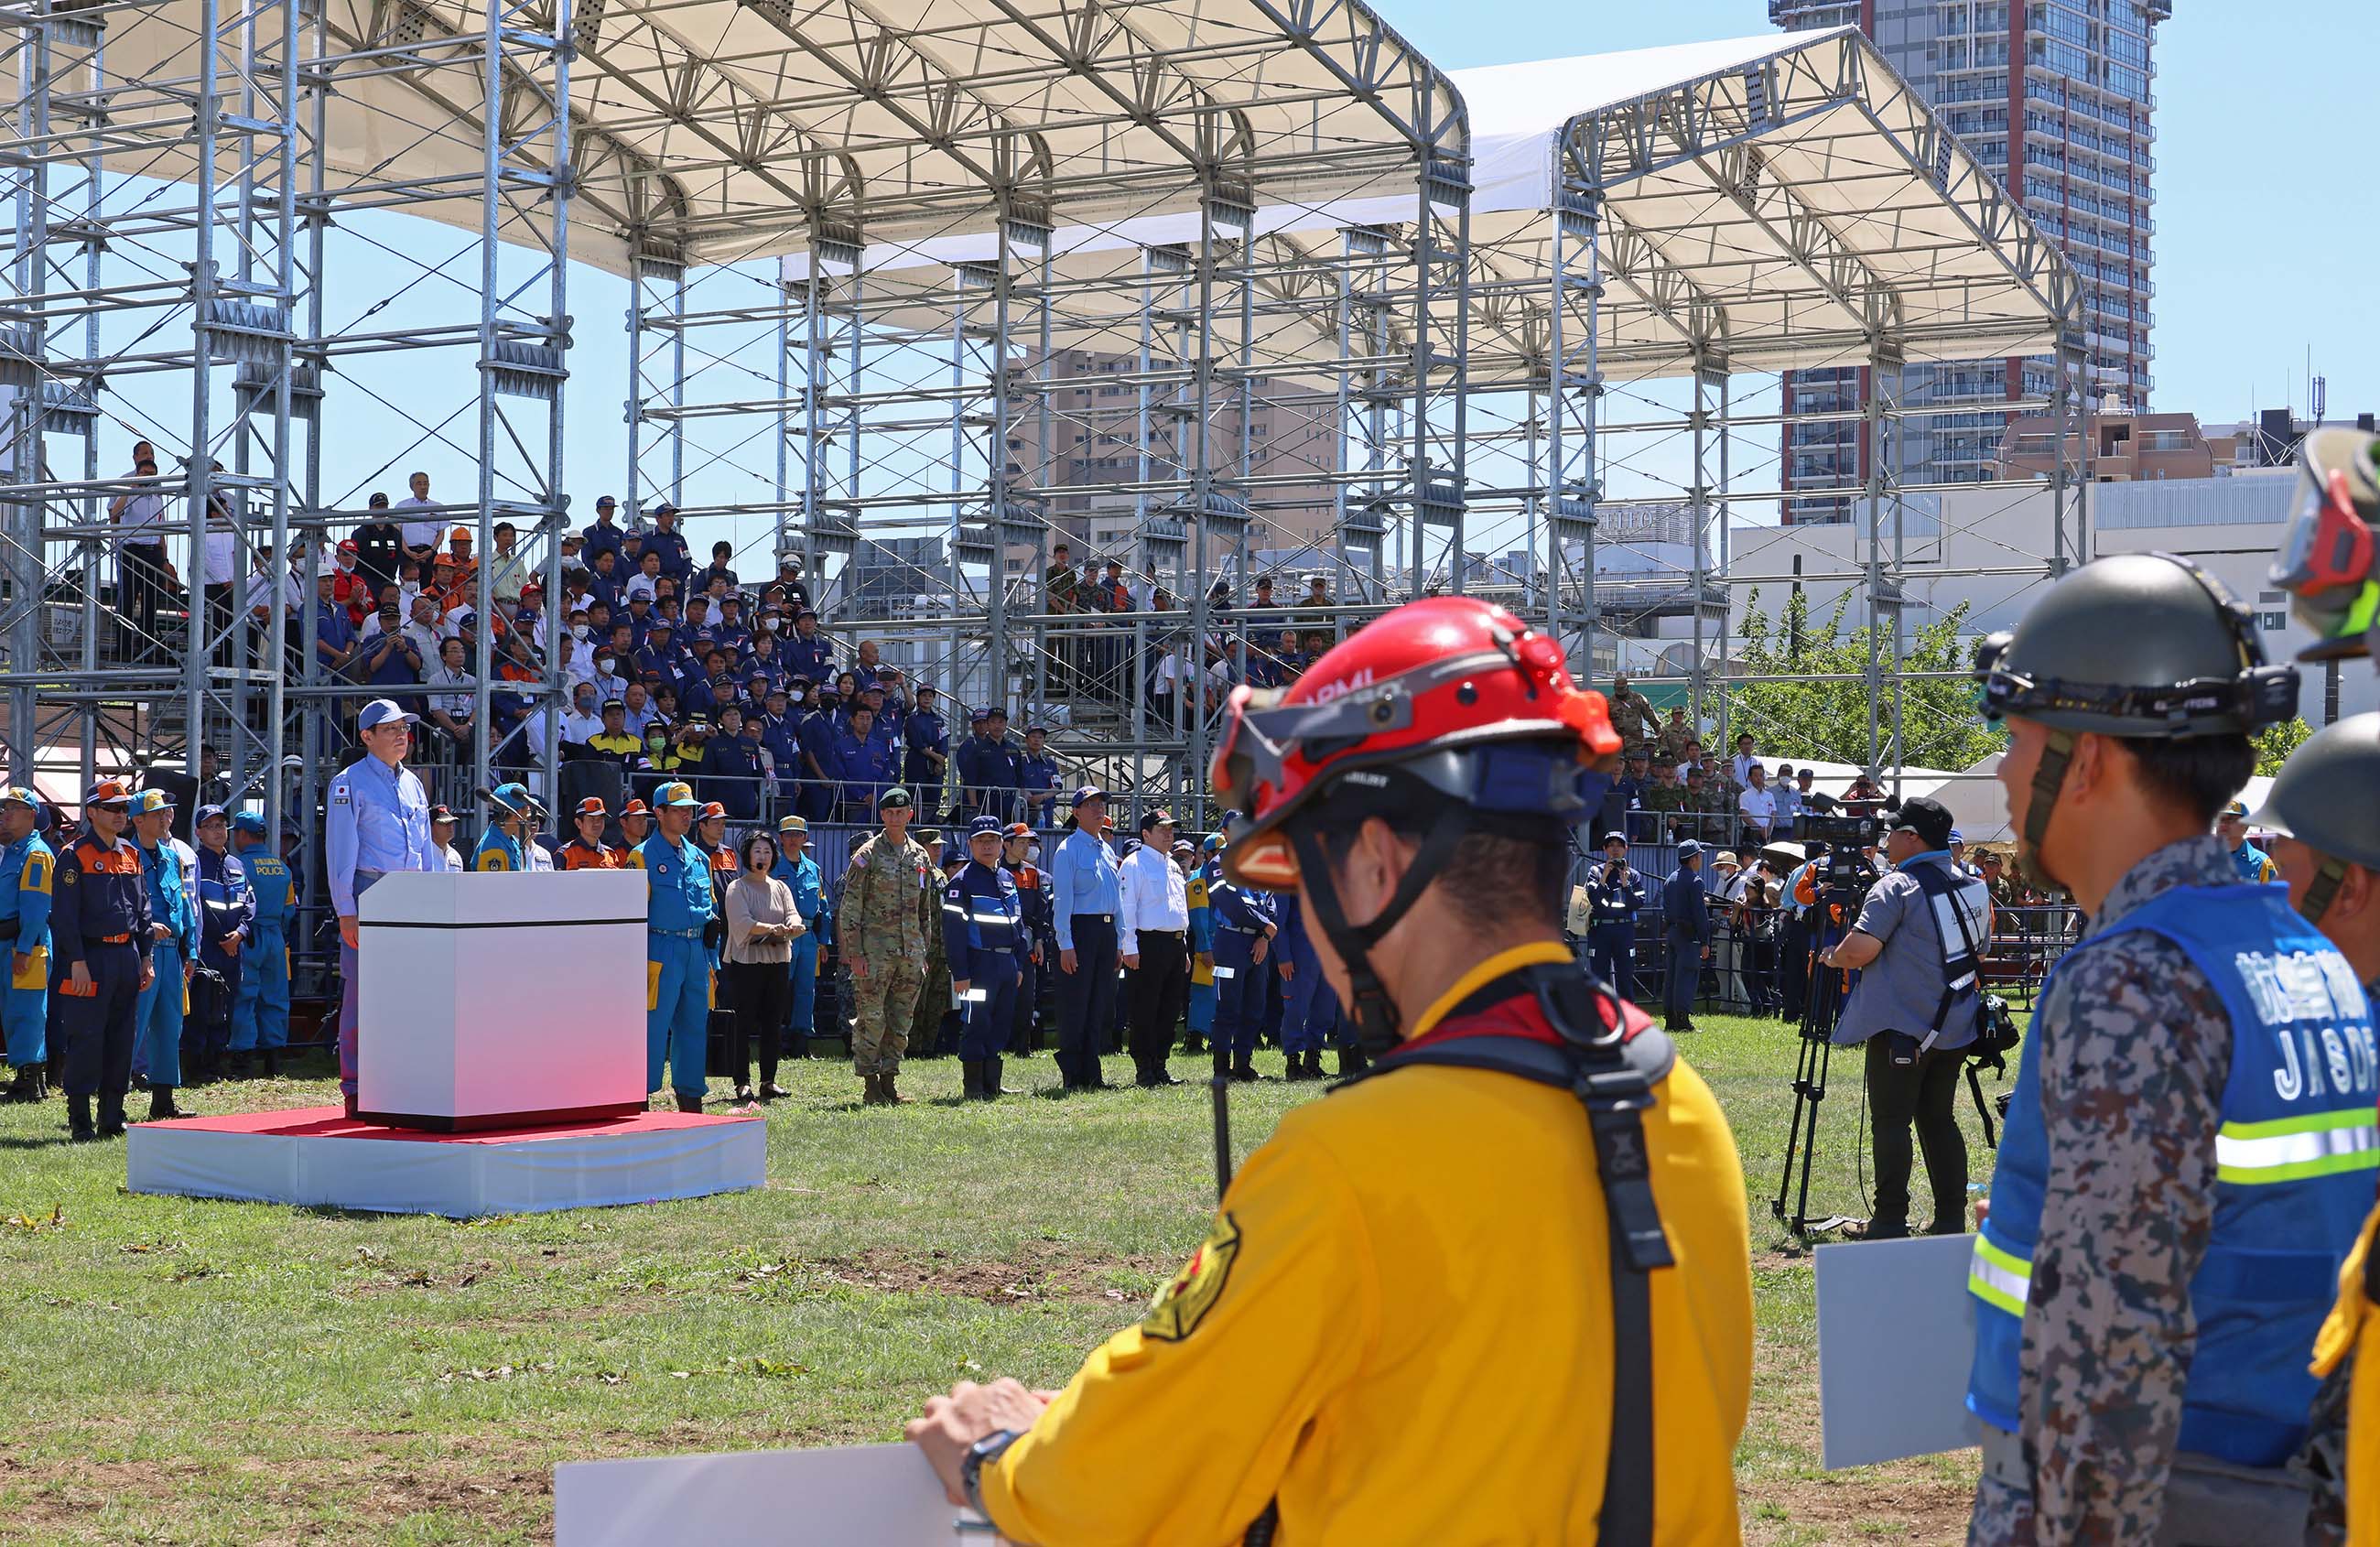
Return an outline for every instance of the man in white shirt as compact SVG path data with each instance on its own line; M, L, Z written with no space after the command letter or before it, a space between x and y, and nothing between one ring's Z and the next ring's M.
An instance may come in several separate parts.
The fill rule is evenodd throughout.
M120 527L118 612L135 631L126 652L136 662L160 658L164 649L156 635L156 617L167 581L164 522L165 499L152 452L146 442L136 443L134 469L126 477L139 486L117 495L107 506L108 518Z
M409 476L410 497L398 501L394 507L399 524L403 555L420 565L423 575L428 575L445 525L429 495L430 481L427 472L416 471Z
M509 520L498 522L493 529L494 552L489 557L492 596L518 601L529 576L528 556L516 548L516 527Z
M597 707L595 688L591 683L581 681L573 685L572 710L563 717L563 743L583 745L603 730L602 717Z
M468 748L476 703L476 680L462 640L451 637L440 643L439 665L431 671L426 685L431 690L427 700L429 722L446 733L458 748Z
M430 829L432 851L441 862L436 868L459 874L465 868L461 858L453 842L458 823L455 814L446 805L439 804L430 808Z
M1741 733L1735 739L1735 752L1729 764L1730 778L1740 790L1749 785L1748 772L1756 762L1754 748L1754 737L1749 733Z
M1767 789L1764 766L1755 760L1744 770L1745 787L1737 799L1742 826L1741 847L1755 853L1771 840L1777 819L1776 797Z
M1154 808L1141 817L1141 846L1118 867L1120 899L1118 935L1131 998L1129 1050L1136 1066L1136 1084L1148 1089L1181 1083L1166 1067L1174 1025L1186 1005L1188 984L1187 907L1184 878L1170 859L1176 826L1169 811Z

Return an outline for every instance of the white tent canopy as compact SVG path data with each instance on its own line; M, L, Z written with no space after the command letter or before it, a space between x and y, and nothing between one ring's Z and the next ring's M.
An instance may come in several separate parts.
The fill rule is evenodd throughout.
M1603 359L1638 374L1686 371L1697 358L1763 372L1842 363L1887 335L1912 359L1980 358L2048 350L2072 274L1994 180L1855 30L1837 29L1456 71L1450 79L1470 113L1473 373L1526 368L1548 351L1554 214L1565 183L1599 188L1606 231L1597 342ZM1298 307L1297 273L1330 279L1350 226L1394 231L1417 218L1416 170L1407 166L1332 200L1267 202L1254 213L1251 259L1285 320L1257 324L1256 366L1276 372L1333 359L1340 345L1328 306ZM1115 335L1143 305L1146 250L1195 248L1205 234L1237 240L1236 227L1207 227L1195 207L1061 226L1050 245L1056 277L1107 286L1069 300L1052 333L1058 347ZM977 225L921 238L870 241L858 262L879 314L927 328L949 322L961 267L999 262L999 235ZM795 250L783 261L788 284L808 277L811 254ZM905 294L917 303L905 316L885 303Z

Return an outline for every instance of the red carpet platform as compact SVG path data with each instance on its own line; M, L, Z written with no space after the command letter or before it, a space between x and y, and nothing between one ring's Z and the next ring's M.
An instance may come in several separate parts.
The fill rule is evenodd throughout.
M766 1125L759 1114L707 1115L652 1113L544 1127L445 1133L394 1127L346 1117L339 1107L314 1107L134 1125L128 1139L128 1183L132 1191L392 1212L427 1212L455 1218L655 1201L759 1188L764 1177Z

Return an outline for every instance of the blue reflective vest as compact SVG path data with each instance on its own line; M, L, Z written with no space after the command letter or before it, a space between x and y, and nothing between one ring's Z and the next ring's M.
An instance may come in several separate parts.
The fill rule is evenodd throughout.
M2217 1176L2211 1242L2189 1291L2199 1329L2184 1395L2179 1448L2246 1467L2278 1467L2299 1445L2317 1383L2307 1371L2308 1353L2371 1200L2380 1148L2374 1119L2376 1042L2368 1000L2343 956L2288 907L2284 886L2175 887L2083 943L2143 929L2178 946L2217 989L2235 1031L2216 1140ZM1977 1342L1967 1404L1983 1419L2008 1431L2019 1431L2022 1327L2048 1174L2048 1142L2042 1117L2037 1037L2026 1042L1994 1175L1990 1213L1975 1245L1968 1287L1979 1301Z

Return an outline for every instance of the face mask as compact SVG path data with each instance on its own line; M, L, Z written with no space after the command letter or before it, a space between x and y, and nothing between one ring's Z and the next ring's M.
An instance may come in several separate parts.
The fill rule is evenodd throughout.
M599 672L603 675L612 675L615 669L615 664L611 658L605 658L597 663Z
M654 751L661 751L666 748L666 737L660 736L654 736L649 738L649 745Z
M589 626L583 624L572 626L572 633L574 638L580 640L586 640L590 635Z
M806 695L800 691L795 691L789 694L790 702L797 704L803 701Z

